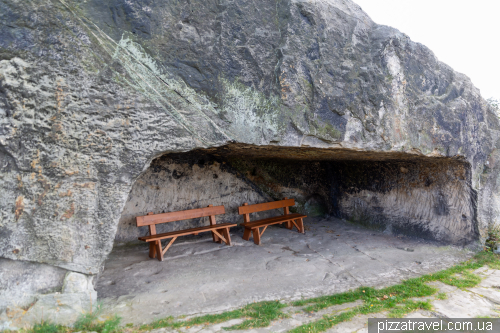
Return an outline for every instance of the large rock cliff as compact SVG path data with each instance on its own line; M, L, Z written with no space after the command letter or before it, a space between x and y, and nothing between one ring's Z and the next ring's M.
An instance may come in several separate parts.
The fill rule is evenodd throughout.
M61 280L60 268L87 274L97 274L113 245L122 210L135 180L147 169L153 159L164 154L219 147L233 142L255 146L308 147L347 151L381 160L406 154L424 158L456 158L467 165L470 200L475 211L472 222L483 240L487 229L499 216L499 125L497 117L468 78L440 62L429 49L393 28L377 25L351 0L261 0L202 0L181 1L149 0L130 1L122 0L0 0L0 181L2 192L0 199L0 256L7 259L42 264Z

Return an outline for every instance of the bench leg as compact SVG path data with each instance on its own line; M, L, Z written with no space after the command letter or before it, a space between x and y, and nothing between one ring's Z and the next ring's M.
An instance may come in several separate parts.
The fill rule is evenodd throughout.
M155 241L156 254L159 261L163 261L163 254L161 242L162 241L159 240Z
M153 259L156 257L156 246L155 242L149 242L149 257Z
M226 245L230 246L231 245L231 241L230 237L229 228L226 228L222 230L224 238L225 238L227 242L226 241Z
M298 223L299 229L299 233L303 233L305 232L303 223L303 219L301 218L295 221L299 222Z
M247 241L250 239L251 229L244 228L244 230L243 239Z
M291 230L293 229L293 225L291 221L284 222L286 223L286 228Z
M256 245L260 245L261 243L259 228L256 228L252 230L253 232L253 236L254 242Z
M222 243L222 240L212 231L213 241L216 243L220 243L218 244Z

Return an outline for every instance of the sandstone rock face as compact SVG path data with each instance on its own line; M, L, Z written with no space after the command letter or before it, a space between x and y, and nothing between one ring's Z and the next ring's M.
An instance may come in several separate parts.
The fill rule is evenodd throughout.
M37 295L49 293L60 292L66 272L64 269L50 265L11 260L7 259L0 259L0 313L4 311L10 305L20 308L27 308L36 301Z
M393 28L377 25L355 4L348 0L219 1L113 0L106 1L46 0L0 0L0 124L0 257L46 264L85 274L97 274L112 247L122 211L134 183L149 166L151 161L162 154L184 152L199 148L221 147L231 142L260 146L318 148L349 151L360 158L367 153L372 160L383 160L395 154L414 154L436 158L458 156L470 171L467 183L474 213L465 216L477 231L477 239L484 238L488 226L496 223L499 216L499 125L497 117L468 78L438 61L431 51ZM433 210L434 199L423 208Z
M430 239L456 245L467 245L478 238L478 232L475 220L475 196L469 186L470 172L464 163L443 163L443 161L422 161L418 163L412 162L382 163L376 162L371 164L363 163L338 163L335 168L341 176L337 181L335 188L339 195L338 205L342 216L354 222L368 226L381 226L388 232Z
M60 268L40 264L16 262L3 258L1 267L5 270L2 274L2 290L0 308L0 329L16 329L44 321L49 321L71 326L82 313L89 312L97 305L97 294L93 286L93 277L74 272L67 272ZM6 271L10 268L10 272Z
M94 289L92 282L93 278L81 273L72 272L68 272L65 277L63 284L62 292L45 294L38 296L36 302L26 313L21 320L26 323L34 324L43 320L48 320L65 325L72 325L82 313L89 313L96 310L97 293Z

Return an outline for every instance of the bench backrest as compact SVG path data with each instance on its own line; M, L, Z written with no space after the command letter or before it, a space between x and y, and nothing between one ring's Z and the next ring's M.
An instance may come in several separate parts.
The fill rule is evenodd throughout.
M284 208L284 215L289 214L289 210L288 207L295 205L295 200L286 198L283 200L251 205L249 205L246 203L238 208L238 212L240 215L244 215L244 222L246 223L250 221L249 214L252 213L270 210L275 209Z
M137 227L154 225L164 223L190 219L209 216L211 217L210 220L211 224L214 224L215 220L214 216L217 215L225 214L225 210L224 206L213 206L211 205L205 208L194 209L181 211L165 213L157 214L149 214L145 216L140 216L136 217L136 221Z

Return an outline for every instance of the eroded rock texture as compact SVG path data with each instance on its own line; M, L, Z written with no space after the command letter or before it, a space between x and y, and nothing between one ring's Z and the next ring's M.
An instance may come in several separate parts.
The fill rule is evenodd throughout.
M458 245L466 245L478 238L476 219L476 197L470 186L470 173L466 164L448 161L414 161L390 163L377 162L372 164L355 162L339 163L332 166L335 171L333 178L334 199L340 216L344 217L351 221L371 227L376 226L384 228L389 232L410 235Z
M309 1L287 0L237 1L95 0L0 0L0 187L0 257L47 264L87 274L96 274L112 247L122 211L134 182L155 158L165 153L185 152L198 148L219 147L231 142L282 147L310 147L368 153L374 161L410 153L432 156L460 156L470 171L470 193L476 214L465 212L481 239L500 214L498 195L498 119L466 76L439 62L431 51L392 28L377 25L355 4L349 0ZM429 202L416 205L416 209L433 210Z
M26 308L18 310L21 312L27 308L31 304L35 303L38 294L43 294L59 292L62 290L63 281L66 273L64 269L48 265L35 263L11 260L2 258L0 261L0 309L3 310L10 305L17 305Z

